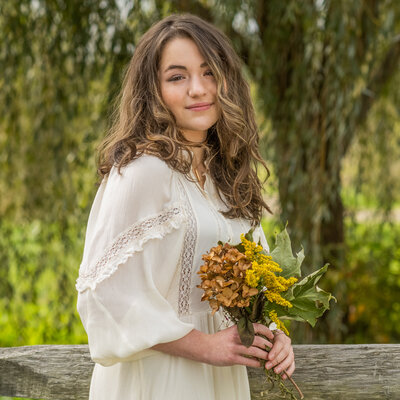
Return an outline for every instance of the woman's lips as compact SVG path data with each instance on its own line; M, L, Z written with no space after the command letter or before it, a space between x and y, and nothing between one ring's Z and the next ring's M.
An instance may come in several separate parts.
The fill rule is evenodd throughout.
M210 103L208 104L198 105L187 107L188 110L195 111L201 111L208 110L213 104L214 103Z

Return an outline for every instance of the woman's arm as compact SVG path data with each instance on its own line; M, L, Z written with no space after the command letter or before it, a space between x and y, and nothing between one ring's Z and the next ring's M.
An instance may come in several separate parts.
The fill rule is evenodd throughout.
M241 344L236 325L212 334L206 334L195 329L185 336L172 342L156 344L152 349L172 355L186 358L200 362L220 366L243 365L251 367L260 367L260 362L254 359L245 356L251 356L263 359L267 361L266 368L269 369L276 366L275 372L280 373L285 370L289 376L293 373L295 368L293 351L290 339L284 334L279 334L274 337L273 333L264 325L255 323L254 326L256 334L261 334L269 339L265 339L260 336L256 335L252 346L248 348ZM265 346L271 347L271 351L268 354L265 350Z

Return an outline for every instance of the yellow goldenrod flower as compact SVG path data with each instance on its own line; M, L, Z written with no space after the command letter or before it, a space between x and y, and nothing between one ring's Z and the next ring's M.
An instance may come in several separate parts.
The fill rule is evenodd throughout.
M279 266L279 264L272 260L272 257L264 254L258 254L259 262L263 264L268 264L269 269L274 272L282 272L282 270Z
M262 246L255 244L257 243L248 240L243 233L240 238L245 251L245 256L247 260L251 261L251 266L248 270L247 268L245 281L250 287L257 288L265 292L265 297L270 301L285 307L292 307L291 303L283 298L280 294L281 293L289 289L298 279L294 277L287 279L281 276L275 274L283 271L279 264L272 260L271 256L262 253Z
M265 292L265 297L271 302L273 302L279 305L290 308L292 307L292 305L289 301L285 299L277 292L275 292L268 290L269 291Z
M250 241L246 239L244 234L241 234L241 241L245 249L245 256L251 261L253 260L255 256L263 250L262 246L258 245L254 242Z
M259 282L259 278L255 272L254 270L249 269L246 273L246 277L245 279L247 284L251 287L255 288L257 287Z
M284 288L284 290L286 290L293 285L293 284L297 282L297 278L293 277L286 279L280 276L277 278L279 282Z
M269 316L272 322L276 324L277 328L282 330L285 334L289 336L289 333L286 327L283 323L277 316L277 315L276 311L273 310L269 312Z

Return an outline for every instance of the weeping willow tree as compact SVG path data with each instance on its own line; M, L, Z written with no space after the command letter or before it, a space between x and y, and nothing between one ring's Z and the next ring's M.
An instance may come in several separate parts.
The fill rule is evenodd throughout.
M231 39L244 62L249 78L257 85L257 105L270 127L263 144L265 154L272 158L279 182L279 196L282 207L281 221L287 221L297 246L302 243L310 256L309 266L326 261L337 264L343 262L344 231L343 226L344 209L341 196L341 178L342 164L352 144L365 129L373 105L383 97L399 104L395 83L400 71L400 5L397 1L359 0L350 2L345 0L325 0L287 1L272 0L268 1L194 1L146 2L147 18L143 20L145 26L170 12L193 12L221 27ZM130 10L129 15L143 14L143 6L137 1ZM371 140L381 133L377 131L370 134ZM389 117L395 121L398 116L392 113ZM390 208L391 202L385 201Z
M38 292L28 287L18 292L16 286L23 276L10 270L36 256L31 269L24 272L32 281L52 269L57 280L53 301L58 304L66 296L73 303L73 280L77 272L87 215L95 190L95 147L106 131L109 111L126 65L140 36L156 21L172 12L192 12L216 24L229 36L244 62L244 70L256 87L255 100L265 134L262 144L265 155L273 164L277 177L282 223L287 222L297 250L301 242L305 248L309 270L325 261L344 268L344 208L341 194L343 162L355 143L361 150L357 153L366 155L375 148L377 166L368 164L365 157L356 160L359 166L356 176L360 186L367 176L362 172L373 168L382 172L376 180L381 186L379 202L388 212L396 198L396 185L389 165L399 145L390 135L399 118L399 111L400 3L394 0L286 0L171 1L14 0L0 3L0 29L2 48L0 52L0 102L3 112L0 123L0 248L6 267L0 270L0 288L2 297L38 301ZM41 250L33 246L19 254L12 251L13 243L34 242L36 237L45 244ZM22 237L13 237L11 225L21 225Z
M265 44L260 62L267 67L262 74L256 68L256 76L264 93L265 107L269 110L274 129L273 143L275 164L279 178L279 193L283 208L283 218L287 219L298 241L305 241L305 245L311 252L314 262L322 259L336 264L343 261L342 249L344 242L343 219L343 205L341 197L341 175L342 163L356 135L362 128L374 102L381 97L399 70L400 42L395 36L395 22L399 20L393 17L393 9L385 9L388 3L373 1L348 2L332 1L318 4L310 2L300 7L298 2L293 2L289 5L277 2L274 16L266 10L258 13L260 26L267 26L260 34Z
M0 64L3 70L1 100L6 112L2 120L3 140L2 173L20 195L11 197L10 187L2 185L1 210L46 210L46 215L53 209L58 215L60 206L70 211L75 201L76 186L67 184L75 167L91 158L92 144L104 131L104 126L93 124L93 119L103 121L119 84L121 73L140 35L155 21L173 11L191 11L217 24L227 33L245 62L251 78L257 84L259 109L273 125L264 146L272 149L268 154L272 156L279 180L279 195L282 206L282 220L287 220L297 243L301 242L312 255L314 261L331 260L331 249L337 256L344 241L340 174L343 160L355 137L363 128L374 103L396 90L392 84L399 71L400 48L399 31L400 4L395 1L360 0L351 2L343 0L296 1L160 2L128 2L120 8L115 2L68 1L64 2L20 0L1 4L1 27L4 38ZM104 84L89 101L86 95L95 91L95 79ZM84 116L85 121L76 122L74 116ZM62 198L63 202L54 202L54 198Z
M359 188L368 180L372 170L381 171L372 192L377 195L377 203L388 215L399 193L395 170L387 167L398 155L399 143L391 129L399 120L400 99L396 88L400 78L400 5L397 1L359 0L323 0L289 1L269 0L271 1L217 2L211 7L206 7L207 2L196 2L197 13L221 27L230 37L245 63L246 71L257 87L257 104L259 113L264 117L266 132L263 143L263 149L267 159L272 160L278 180L278 192L282 210L279 218L284 225L287 221L295 249L303 245L307 255L305 263L309 271L328 261L335 269L330 284L341 303L313 333L309 330L302 334L302 339L314 340L320 336L322 340L341 341L346 331L344 320L347 316L347 285L344 279L346 268L344 222L345 211L342 198L342 180L343 162L354 144L360 148L357 154L364 154L373 147L378 156L368 159L353 157L359 167L354 181ZM174 9L189 11L184 1L172 2Z
M96 179L94 149L104 132L104 118L113 64L116 68L121 57L125 61L127 56L117 49L119 38L109 33L120 23L120 13L117 5L83 1L49 1L14 0L0 3L0 32L1 36L0 67L0 101L2 112L0 120L0 256L3 261L0 270L0 307L2 311L0 346L52 342L82 341L85 337L76 314L74 284L81 257L85 223L94 192Z

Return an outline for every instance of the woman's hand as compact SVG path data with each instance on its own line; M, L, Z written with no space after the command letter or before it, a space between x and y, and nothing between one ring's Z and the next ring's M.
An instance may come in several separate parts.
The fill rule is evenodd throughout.
M287 377L292 375L295 369L295 365L293 349L291 345L291 340L287 335L280 331L275 334L275 338L273 340L273 345L268 355L268 361L265 366L268 370L269 369L273 368L274 372L281 374L283 379L286 379Z
M255 323L253 324L256 335L252 345L248 348L241 343L238 331L236 325L230 327L213 334L209 335L209 343L207 355L208 363L219 366L243 365L251 367L261 367L260 361L248 357L250 356L265 360L270 360L266 347L273 347L272 341L274 338L272 331L262 324ZM258 335L264 335L267 339Z
M193 360L218 366L222 366L243 365L251 367L261 367L260 361L254 358L258 358L266 361L266 368L270 369L275 366L274 371L280 373L287 369L286 373L290 376L293 372L295 368L294 363L294 355L290 340L284 333L278 333L275 337L271 330L262 324L254 323L254 330L256 335L252 345L248 348L241 343L236 324L213 334L206 334L195 329L182 338L171 342L158 344L152 347L155 350L176 356L188 358ZM267 347L272 349L269 353L266 350Z

